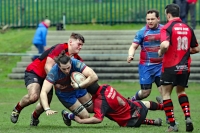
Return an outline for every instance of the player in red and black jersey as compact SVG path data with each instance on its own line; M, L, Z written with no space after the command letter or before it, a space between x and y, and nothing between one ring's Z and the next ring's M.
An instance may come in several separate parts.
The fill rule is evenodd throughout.
M178 131L178 129L175 123L173 107L173 104L170 96L174 85L175 86L176 86L178 98L180 104L185 116L186 124L186 131L193 131L193 126L190 115L190 107L188 98L186 93L185 92L185 87L187 87L188 80L190 73L190 67L191 61L190 54L194 54L199 52L199 49L197 41L194 33L192 29L187 24L183 23L179 17L180 9L179 11L179 6L175 4L170 4L165 7L165 12L168 22L161 30L161 42L160 49L157 53L161 56L164 55L163 60L161 79L162 91L162 93L164 108L165 113L168 118L170 125L167 131L170 132L174 131Z
M111 120L116 122L119 126L126 127L140 127L141 124L143 124L161 126L162 122L163 121L159 118L155 120L150 119L146 119L146 114L147 116L148 109L153 110L163 110L163 105L150 101L135 101L129 100L125 98L115 89L111 86L106 84L99 86L98 83L95 83L86 88L88 89L87 90L92 96L94 111L94 115L93 117L81 119L81 118L72 113L68 113L68 112L64 110L61 112L65 115L63 115L68 121L73 120L74 120L79 123L84 124L94 124L101 123L105 117L109 118ZM74 83L72 84L76 84L78 83Z
M64 50L69 57L73 57L82 61L81 57L78 54L82 47L85 40L83 36L79 34L75 33L72 33L68 41L68 43L58 44L48 49L39 57L27 66L25 73L25 84L28 91L28 92L29 93L22 97L22 98L17 104L14 108L12 113L11 116L11 122L16 123L18 120L19 115L22 109L27 106L34 103L39 99L40 95L41 88L43 84L44 79L45 79L47 74L51 69L55 63L53 58L57 56ZM36 107L35 111L32 113L31 117L31 121L30 125L33 126L37 126L39 122L38 117L39 119L40 114L44 111L41 105L39 103ZM52 98L53 92L53 88L52 90L48 95L48 99L50 104ZM58 84L55 84L61 88L62 88L62 85Z

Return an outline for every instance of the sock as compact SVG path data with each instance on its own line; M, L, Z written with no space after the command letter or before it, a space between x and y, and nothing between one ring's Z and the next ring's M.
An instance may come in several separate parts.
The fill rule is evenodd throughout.
M167 117L170 123L170 126L174 126L175 124L174 113L173 108L173 104L171 99L166 99L168 100L163 100L164 110Z
M142 90L138 90L140 91L136 92L135 97L136 100L142 100L139 96L139 92Z
M185 118L186 120L189 116L190 118L190 109L189 102L188 98L186 94L182 94L178 96L179 103L182 108L183 112L185 116Z
M73 113L66 113L65 116L66 117L71 120L74 120L75 116Z
M150 102L150 106L149 110L163 110L163 104L160 104L152 101L148 101Z
M38 119L40 115L39 113L38 115L36 111L34 111L33 114L32 114L34 119Z
M149 119L145 119L142 123L143 124L150 125L154 125L154 121L156 120Z
M15 107L15 108L18 112L19 114L23 108L24 107L22 107L18 104L21 102L18 102L16 106Z

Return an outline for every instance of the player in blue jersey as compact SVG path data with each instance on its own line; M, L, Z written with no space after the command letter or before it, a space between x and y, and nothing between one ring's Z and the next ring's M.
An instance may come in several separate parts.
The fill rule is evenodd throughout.
M139 70L139 76L141 88L132 98L133 102L135 100L141 100L149 96L151 92L152 87L152 83L155 82L160 92L161 92L160 84L160 80L162 61L162 57L158 57L158 51L160 47L160 30L162 26L159 22L160 21L159 16L159 12L156 10L148 10L146 14L146 22L147 24L142 29L138 31L129 49L128 53L127 62L130 63L134 58L135 52L136 50L140 45L141 49L140 55Z
M59 84L63 87L54 86L56 95L62 104L71 111L78 116L82 118L86 118L90 117L88 111L93 113L93 106L91 96L86 90L87 89L79 89L75 90L71 85L71 81L70 76L72 72L76 71L82 73L87 76L87 79L76 87L79 88L85 88L92 84L96 81L98 80L98 78L96 74L91 68L87 66L82 62L76 59L68 57L63 51L55 60L56 64L55 64L47 75L46 79L44 81L41 92L40 97L42 105L47 115L49 115L55 113L55 111L51 110L49 105L48 102L47 95L50 90L51 90L52 86L56 84ZM71 121L69 124L66 120L64 120L65 124L69 126L71 125ZM62 118L65 119L65 117Z

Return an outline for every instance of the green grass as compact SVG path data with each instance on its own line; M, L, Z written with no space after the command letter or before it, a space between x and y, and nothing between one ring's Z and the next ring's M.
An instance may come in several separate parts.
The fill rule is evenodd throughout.
M51 116L47 116L43 113L40 118L40 123L38 127L29 127L30 120L30 116L35 107L35 104L24 108L20 115L18 123L14 124L10 122L10 114L13 108L16 104L27 92L23 80L12 80L8 79L7 74L11 73L11 69L16 66L16 62L20 60L20 57L8 56L0 56L0 76L1 80L0 85L0 117L1 115L0 124L0 133L42 133L46 132L51 133L58 132L56 133L61 133L65 132L70 133L103 133L101 132L112 133L114 132L119 133L128 133L132 132L139 133L157 133L164 132L167 128L168 124L165 124L165 116L163 111L149 111L148 118L156 118L161 117L164 121L163 126L159 127L149 126L144 125L139 128L121 128L115 123L105 118L101 124L95 125L83 125L73 122L71 127L66 127L63 122L60 113L62 109L64 109L63 105L61 104L55 96L50 107L60 112L55 115ZM29 49L32 45L31 42L35 29L29 29L13 30L9 29L5 34L1 34L0 48L0 53L9 52L18 53L23 53ZM200 119L199 88L199 84L191 83L189 85L189 89L186 90L190 99L191 107L191 113L195 128L194 133L199 132L200 128L199 126L200 124L199 117ZM110 29L114 30L119 29L123 30L132 29L137 29L144 25L119 25L113 26L91 25L67 25L68 30L104 29L105 30ZM106 83L110 84L126 97L132 96L140 87L138 83L123 82L119 82L100 82L101 84ZM172 97L174 102L175 112L175 117L179 125L179 132L185 132L185 128L184 117L181 109L178 103L177 97L174 90ZM154 100L155 102L155 97L159 95L158 91L154 85L153 90L151 95L145 100ZM49 29L54 30L55 26Z
M116 123L111 121L106 118L104 120L101 124L91 125L86 125L78 124L73 121L71 127L66 127L64 123L60 114L64 108L62 104L60 103L55 95L54 96L51 106L51 108L58 111L59 113L51 116L47 116L43 113L40 118L40 123L38 127L29 127L30 119L30 115L34 109L35 105L31 105L23 109L20 115L18 122L14 124L10 122L10 114L12 110L15 105L27 92L26 87L21 87L23 83L21 82L15 82L15 87L9 88L2 86L0 90L0 106L1 106L0 110L0 114L1 118L0 121L1 133L25 133L29 132L30 133L45 133L43 132L54 133L54 132L61 133L65 132L70 133L103 133L101 132L112 133L114 132L119 133L123 133L121 132L128 133L132 132L139 133L160 133L166 130L168 125L165 122L165 116L163 111L149 111L147 118L158 118L158 117L163 119L163 125L160 127L151 126L143 125L139 128L123 128L119 127ZM198 91L199 91L199 85L190 83L190 89L187 89L188 94L191 105L191 114L194 124L195 129L193 133L199 132L199 126L200 122L199 120L200 116L199 111L200 106L198 103L200 99ZM139 87L138 83L114 82L107 82L114 87L122 94L126 97L133 95L140 87ZM180 107L178 103L177 97L174 90L172 97L174 102L175 116L176 120L179 124L179 132L185 132L185 127L184 116ZM153 90L151 95L145 100L154 100L155 102L155 97L159 94L155 86L153 86Z

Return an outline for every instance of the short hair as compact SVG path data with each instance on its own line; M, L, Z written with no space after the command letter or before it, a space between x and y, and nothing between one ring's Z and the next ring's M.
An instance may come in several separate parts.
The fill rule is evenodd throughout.
M52 22L48 19L46 19L45 18L44 23L49 24Z
M82 41L84 44L85 40L84 38L81 34L77 33L72 33L70 37L72 39L78 39Z
M170 4L165 7L166 13L166 14L170 13L172 16L173 17L179 17L180 15L180 7L176 4Z
M67 64L70 60L71 62L71 58L70 57L66 55L65 51L64 50L59 54L60 55L53 60L60 66L62 66L59 64Z
M158 19L159 15L159 11L158 11L154 9L150 9L152 10L148 10L146 13L146 15L149 14L155 13L155 14Z

